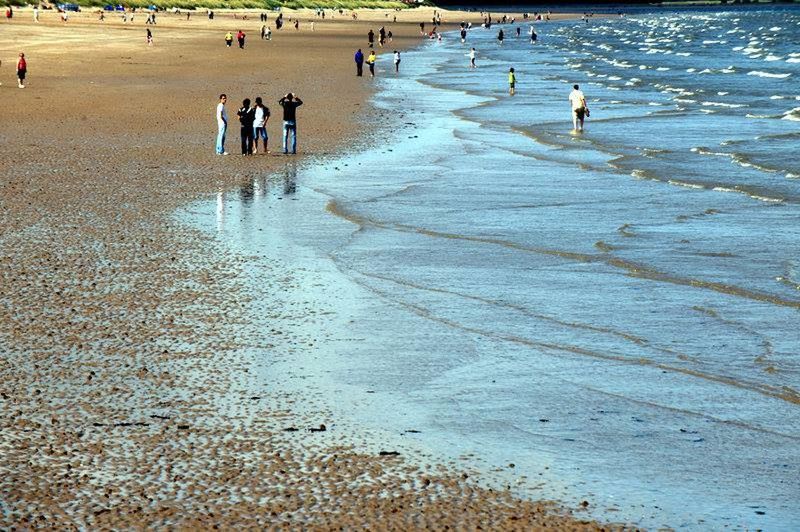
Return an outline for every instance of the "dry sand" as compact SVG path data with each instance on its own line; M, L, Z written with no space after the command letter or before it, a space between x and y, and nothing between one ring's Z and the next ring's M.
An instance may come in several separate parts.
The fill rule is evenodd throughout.
M325 422L324 405L316 412L294 408L303 398L282 394L279 382L259 382L250 370L269 362L246 354L256 349L281 358L280 345L306 346L316 338L280 338L280 330L253 330L244 306L254 295L243 290L240 274L255 259L230 255L214 237L175 223L169 216L177 208L281 167L284 156L214 156L214 110L219 92L230 94L228 152L239 152L235 110L242 97L262 95L275 114L269 127L274 150L279 134L278 97L293 90L307 102L299 111L300 153L318 156L365 142L367 132L379 137L381 115L366 102L373 83L354 76L352 52L365 44L365 33L388 19L383 12L362 13L357 24L344 17L316 23L316 31L283 29L268 43L260 41L257 13L243 21L220 11L212 24L200 13L191 18L161 13L153 30L156 46L146 47L143 13L127 26L114 14L101 24L94 13L82 13L63 25L53 12L42 11L40 24L33 24L30 10L18 10L12 23L2 21L0 49L3 112L0 135L0 350L0 526L73 528L258 526L327 529L340 527L403 528L598 529L596 525L551 504L525 501L487 488L463 471L423 467L404 456L380 456L377 448L343 444L334 430L309 432ZM418 21L430 19L430 12L400 13L405 24L391 24L397 47L418 43ZM292 290L292 272L282 268L279 256L263 260L265 290ZM19 51L25 51L29 66L28 88L17 89L12 66ZM245 51L224 48L223 34L241 27L250 35Z

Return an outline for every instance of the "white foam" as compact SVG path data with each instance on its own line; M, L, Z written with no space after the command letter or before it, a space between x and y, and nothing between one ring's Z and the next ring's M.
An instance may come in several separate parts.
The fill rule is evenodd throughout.
M786 60L787 63L800 63L800 57L793 57Z
M671 69L667 67L659 67L655 70L660 71L668 71Z
M770 54L763 60L768 61L778 61L783 59L783 57Z
M780 100L785 99L785 97L780 95L774 95L769 97L771 98L769 99L774 100Z
M789 77L792 75L789 73L782 73L780 74L762 71L751 71L747 73L750 75L757 76L761 77L770 78L784 79Z
M720 102L705 101L700 103L701 105L706 106L721 107L732 108L737 108L744 107L744 104L732 104Z
M697 189L702 189L706 188L702 185L691 183L673 180L669 180L668 183L672 185L680 186L688 188Z
M795 121L800 121L800 107L797 107L783 114L782 119L786 120Z

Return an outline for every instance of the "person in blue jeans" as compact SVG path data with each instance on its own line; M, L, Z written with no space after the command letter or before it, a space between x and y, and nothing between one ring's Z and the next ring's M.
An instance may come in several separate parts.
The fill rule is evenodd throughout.
M288 154L288 144L289 134L292 133L292 153L296 155L297 141L296 108L303 104L302 100L291 93L290 92L278 101L279 105L283 108L283 144L284 154Z
M225 103L227 102L227 98L226 94L220 94L219 102L217 106L216 115L218 126L218 133L216 141L216 153L219 155L225 155L229 154L224 150L224 145L227 127L227 114L225 108Z

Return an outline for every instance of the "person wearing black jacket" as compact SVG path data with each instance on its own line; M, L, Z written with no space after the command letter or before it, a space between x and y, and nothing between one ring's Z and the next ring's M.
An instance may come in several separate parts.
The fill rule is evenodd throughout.
M244 99L242 107L238 110L237 114L239 118L241 127L241 143L242 155L253 155L253 127L255 116L255 108L250 107L250 99Z
M288 154L288 142L290 131L292 135L292 153L296 155L297 142L296 109L303 104L302 100L298 97L293 95L292 93L288 93L278 101L279 105L283 108L283 144L284 154Z

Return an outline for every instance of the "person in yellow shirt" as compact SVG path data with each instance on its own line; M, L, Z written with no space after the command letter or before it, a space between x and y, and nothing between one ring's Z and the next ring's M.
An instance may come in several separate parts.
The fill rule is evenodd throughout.
M230 32L226 33L225 38L226 46L230 48L232 46L233 38L233 34L229 31Z
M374 70L376 59L376 55L375 51L371 51L369 56L368 57L366 62L367 62L370 72L371 77L374 78L375 74L375 70Z
M511 67L509 71L508 77L509 87L509 93L512 97L515 93L515 88L516 80L515 71L513 67Z

